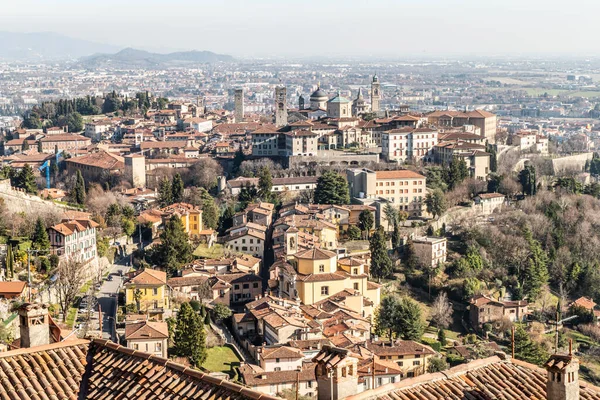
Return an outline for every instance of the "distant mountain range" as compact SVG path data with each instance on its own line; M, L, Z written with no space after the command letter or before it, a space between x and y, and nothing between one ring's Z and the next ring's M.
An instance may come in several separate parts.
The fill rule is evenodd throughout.
M0 31L0 59L12 61L34 61L57 60L71 60L97 53L116 52L120 47L97 43L65 36L51 32L21 33Z
M149 67L191 63L205 63L230 62L234 60L233 56L219 54L208 51L194 51L176 52L165 54L154 53L130 48L126 48L114 54L97 54L87 57L81 59L81 63L99 66L106 64L125 66Z
M0 60L17 61L63 61L79 59L82 64L92 66L113 65L133 67L146 67L200 63L229 62L234 60L232 56L219 54L207 51L187 51L162 54L129 48L120 51L120 47L78 39L50 32L23 33L0 31Z

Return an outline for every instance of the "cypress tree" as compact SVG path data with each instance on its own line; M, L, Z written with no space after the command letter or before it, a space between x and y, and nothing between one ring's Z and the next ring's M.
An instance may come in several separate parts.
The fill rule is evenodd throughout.
M160 181L159 188L159 198L158 200L161 207L165 207L173 203L171 183L167 177L162 177L164 178Z
M177 173L174 178L171 187L171 194L172 192L171 198L173 203L179 203L183 201L184 189L184 184L180 174L178 173Z
M384 278L391 276L393 272L393 264L388 254L387 241L385 233L382 226L380 226L373 235L370 240L371 262L370 269L370 273L372 277L377 279Z
M11 278L14 277L14 259L12 250L12 246L8 245L7 247L6 264L7 272L7 276Z
M85 182L81 173L80 170L77 170L76 177L76 181L73 194L73 201L78 204L84 204L86 199Z
M188 357L191 364L195 367L201 366L207 358L206 341L206 333L201 319L197 312L195 312L189 303L183 303L177 315L176 324L174 335L175 351L177 355Z
M164 230L160 236L161 242L156 251L156 263L165 266L171 274L175 273L181 264L188 262L192 259L192 248L189 242L188 234L185 231L181 220L176 216L172 216L167 222Z
M43 153L43 148L41 140L37 142L37 149L38 153Z

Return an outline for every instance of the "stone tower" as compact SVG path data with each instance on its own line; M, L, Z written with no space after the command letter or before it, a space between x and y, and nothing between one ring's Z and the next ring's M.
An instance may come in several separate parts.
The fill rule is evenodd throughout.
M125 167L125 175L128 180L134 188L145 188L146 184L145 157L140 154L132 154L124 157Z
M20 322L20 339L22 348L27 348L49 344L50 339L49 322L48 310L46 305L40 304L25 303L19 307L18 311Z
M377 75L374 75L372 80L371 87L371 111L375 113L379 112L380 108L380 102L381 96L379 79L378 79Z
M311 360L317 364L315 371L318 389L318 400L339 400L358 393L358 373L357 369L358 359L355 354L346 349L339 348L331 346L324 346L322 350Z
M305 107L305 100L303 96L301 94L299 97L299 110L303 110Z
M287 91L285 86L277 86L275 89L275 125L279 127L287 125L288 116L287 111Z
M234 96L235 106L234 117L236 123L242 122L244 118L244 92L243 88L237 88L239 89L235 89L235 98Z
M573 356L570 350L568 355L562 354L553 354L545 364L547 372L547 385L546 383L547 400L579 400L579 382L578 378L579 364L579 360ZM571 348L571 343L569 347Z

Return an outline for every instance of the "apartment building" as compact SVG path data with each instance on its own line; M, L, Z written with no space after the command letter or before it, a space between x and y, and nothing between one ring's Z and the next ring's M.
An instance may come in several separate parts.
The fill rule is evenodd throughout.
M262 127L252 132L252 156L279 156L279 142L280 134L275 126L270 127Z
M317 154L318 146L318 135L315 133L308 130L299 130L285 133L286 153L287 156L311 156Z
M105 133L110 129L112 125L110 120L101 120L99 121L89 122L85 124L84 136L91 139L95 141L100 141Z
M127 306L132 305L139 311L146 312L149 316L162 321L164 313L168 310L170 306L166 272L146 268L146 269L136 271L125 283L125 302Z
M428 128L416 128L406 127L407 128L394 129L381 133L382 156L386 161L404 162L408 160L417 161L424 160L428 162L433 161L433 156L432 149L438 142L438 134L437 130Z
M68 153L76 150L85 148L91 145L91 139L77 134L58 134L54 135L48 135L40 139L42 148L42 152L54 154L56 150L63 151Z
M413 239L413 244L416 255L422 265L435 268L439 265L446 263L447 251L447 242L446 238L440 237L429 237L425 236Z
M202 211L199 207L186 203L175 203L159 210L163 217L163 225L174 215L180 218L185 231L191 237L198 237L203 230Z
M90 219L65 219L60 223L50 227L48 231L52 251L59 256L63 256L68 259L74 259L84 263L96 258L96 229L99 225L94 221Z
M162 321L137 321L126 323L125 330L126 347L133 350L152 354L159 357L167 358L168 341L169 335L167 323Z
M350 196L360 199L384 199L390 202L401 210L408 212L410 216L420 217L423 209L423 202L427 192L426 185L426 177L411 170L381 171L374 171L365 168L361 169L347 169L347 178L350 190Z

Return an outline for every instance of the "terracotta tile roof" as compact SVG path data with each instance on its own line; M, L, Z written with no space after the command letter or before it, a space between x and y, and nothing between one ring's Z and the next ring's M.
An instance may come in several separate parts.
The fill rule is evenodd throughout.
M143 285L165 285L167 282L166 272L150 269L145 269L141 271L138 271L136 275L129 280L128 284Z
M125 166L123 157L116 155L103 151L98 152L89 154L83 156L70 158L65 161L78 166L90 166L108 170L124 169Z
M410 170L398 170L394 171L376 171L376 178L379 179L425 179L425 176L422 175Z
M307 275L297 274L296 279L300 281L307 282L317 282L332 281L345 280L345 277L336 273L322 273L318 274L313 274Z
M146 339L164 339L169 337L167 322L157 321L144 321L136 323L127 324L125 328L125 340Z
M17 295L23 293L24 290L26 286L26 282L18 281L4 281L0 282L0 294L2 294Z
M408 340L397 340L394 344L394 346L390 346L389 342L375 342L369 341L364 344L366 348L379 356L386 355L416 355L414 354L432 355L436 353L428 346L423 345L414 341Z
M105 340L94 340L91 344L88 356L91 366L86 373L82 387L86 389L85 398L90 400L111 399L148 399L152 398L171 399L201 399L208 398L216 400L225 399L235 400L240 399L275 399L275 398L243 387L237 384L208 375L200 371L173 362L164 358L132 350Z
M337 256L334 252L317 248L312 249L306 250L295 254L295 257L301 259L325 260L330 259Z
M251 387L256 387L274 384L295 383L298 378L302 382L311 381L316 381L314 364L307 363L303 368L299 376L297 371L293 370L283 371L271 371L267 372L261 371L256 371L247 365L240 366L240 372L242 375L244 382Z
M421 375L414 378L403 379L399 382L382 386L373 390L368 390L356 395L347 397L346 400L369 400L373 399L390 400L426 400L439 399L460 400L464 399L483 400L491 399L504 400L542 400L547 398L546 392L547 372L539 367L516 360L510 361L504 361L495 356L489 358L478 360L452 368L443 372ZM585 400L600 400L600 388L588 384L580 380L580 399Z
M279 359L287 358L298 359L304 357L303 353L299 350L291 347L283 346L272 348L263 348L261 353L261 358L266 360L270 359L274 359L281 358Z
M582 307L589 310L593 310L596 304L592 299L585 297L580 297L572 303L571 304L570 306L577 306Z
M91 143L91 139L80 135L72 134L65 134L61 135L59 134L57 135L49 135L44 137L39 140L42 142L56 142L71 141L75 142L75 141L79 142L83 146Z

